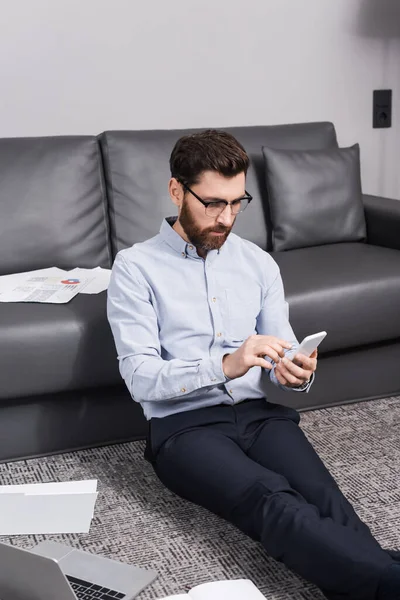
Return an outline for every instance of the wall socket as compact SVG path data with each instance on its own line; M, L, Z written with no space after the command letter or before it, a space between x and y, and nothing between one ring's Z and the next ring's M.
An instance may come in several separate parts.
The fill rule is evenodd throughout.
M387 128L391 127L392 123L392 90L374 90L373 95L373 128Z

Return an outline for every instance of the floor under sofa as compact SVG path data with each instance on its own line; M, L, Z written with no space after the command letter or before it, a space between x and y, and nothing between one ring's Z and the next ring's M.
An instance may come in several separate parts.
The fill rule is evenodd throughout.
M287 568L268 557L261 546L221 519L194 505L177 497L164 488L143 456L144 441L138 441L52 456L0 464L0 477L2 484L28 483L97 478L99 493L89 534L50 536L28 536L0 537L1 541L28 548L45 539L60 541L104 556L155 569L159 574L158 579L138 596L138 600L148 600L187 591L194 585L217 579L251 578L269 600L320 600L324 596L313 586L290 572ZM382 546L400 549L400 396L320 409L302 413L301 426L361 518L367 523Z

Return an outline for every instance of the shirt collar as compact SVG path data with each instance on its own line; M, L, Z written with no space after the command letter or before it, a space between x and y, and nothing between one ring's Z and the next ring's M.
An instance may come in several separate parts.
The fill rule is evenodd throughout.
M177 220L177 216L171 216L165 218L161 224L160 233L161 236L164 241L177 252L183 256L189 255L196 258L199 258L195 247L191 244L185 241L172 227ZM221 250L220 248L217 252L219 254Z

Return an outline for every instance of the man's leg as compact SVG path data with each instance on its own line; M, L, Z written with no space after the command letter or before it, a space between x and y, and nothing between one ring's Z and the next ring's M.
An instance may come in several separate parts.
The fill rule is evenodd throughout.
M264 407L265 419L261 422L257 421L257 430L253 431L251 445L247 451L249 457L263 466L284 476L288 481L291 487L301 494L310 503L317 507L322 517L331 518L335 523L349 527L365 536L366 542L381 548L368 527L358 516L350 503L346 498L301 429L298 425L299 419L284 418L288 409L265 403ZM248 403L239 408L248 411L251 407ZM273 413L274 417L268 418Z
M374 599L383 573L393 564L393 560L374 543L367 544L365 538L353 529L322 516L316 506L310 503L297 491L291 487L286 477L267 468L248 457L234 438L232 424L228 434L219 407L201 410L207 412L207 423L199 423L200 415L185 413L158 420L156 436L162 443L153 443L153 465L160 480L171 490L180 496L201 505L228 520L252 537L261 541L269 554L308 580L316 584L332 599ZM225 407L225 415L232 411L232 423L237 423L237 407ZM163 437L162 427L168 432L167 438Z

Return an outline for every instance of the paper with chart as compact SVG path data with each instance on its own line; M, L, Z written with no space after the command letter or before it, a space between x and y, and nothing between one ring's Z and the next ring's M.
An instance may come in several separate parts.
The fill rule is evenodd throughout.
M46 534L53 533L85 533L89 532L97 495L97 480L84 480L82 481L59 482L12 485L0 485L0 535Z
M79 293L97 294L107 289L110 277L111 270L98 267L93 269L77 268L67 271L54 267L22 273L0 276L0 302L23 302L52 303L59 304L68 302Z
M107 269L98 267L92 269L80 268L76 268L68 271L68 277L90 278L90 281L87 286L85 286L81 293L86 294L96 294L106 290L109 284L111 273L111 269Z

